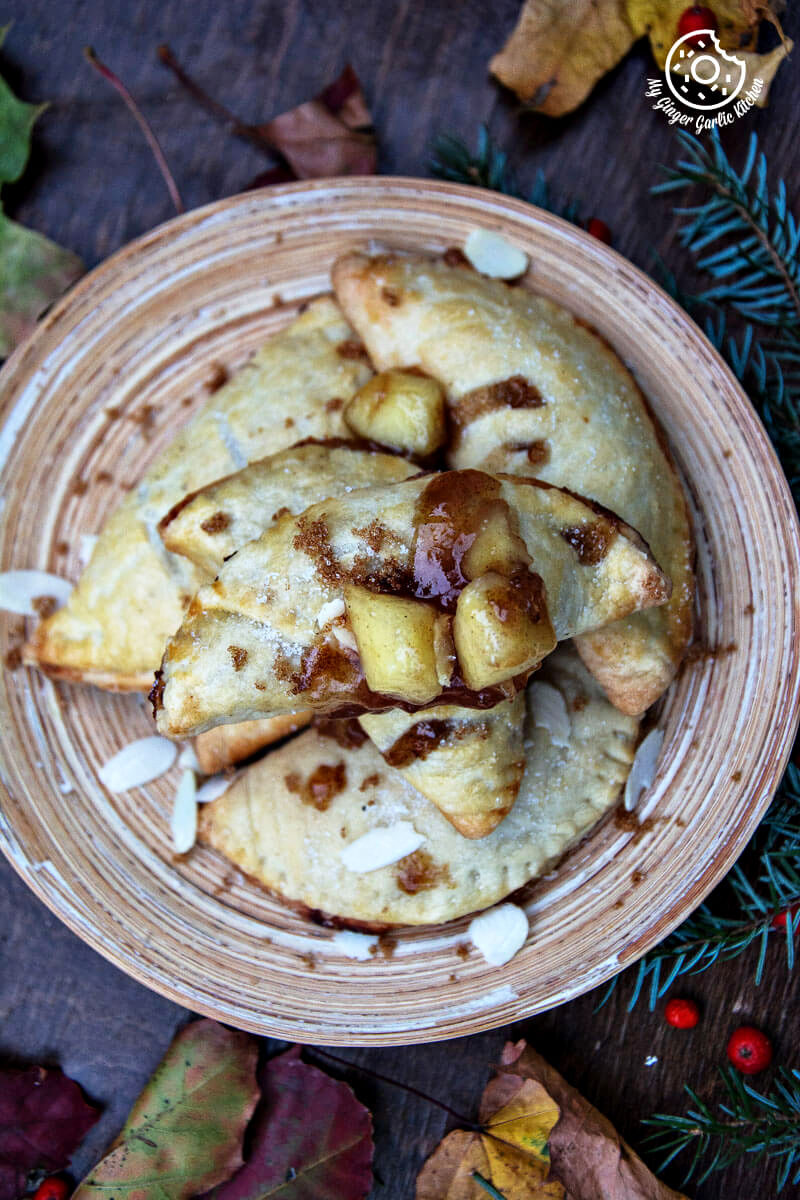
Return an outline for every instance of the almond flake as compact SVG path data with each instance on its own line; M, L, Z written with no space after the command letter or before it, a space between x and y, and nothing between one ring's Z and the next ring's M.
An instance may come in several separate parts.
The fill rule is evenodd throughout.
M129 744L116 754L99 769L98 776L101 782L112 792L122 792L149 782L169 769L174 761L177 749L174 743L163 737L153 735L136 740Z
M547 730L551 741L555 746L566 747L570 745L571 722L562 693L555 687L545 682L535 682L528 687L534 724Z
M505 903L488 910L472 920L468 928L468 933L472 943L490 965L499 966L509 961L524 944L529 930L527 914L515 904Z
M82 534L79 540L79 550L78 555L81 562L84 566L89 562L99 539L98 535Z
M207 778L199 788L197 792L197 800L198 804L203 804L211 802L217 799L228 790L235 778L224 774L219 774Z
M470 232L465 242L464 253L474 268L482 274L491 278L512 279L519 277L527 270L529 263L528 255L498 232L482 228L478 228Z
M334 598L322 606L318 612L316 618L316 624L320 628L337 618L345 613L345 604L343 598Z
M196 839L198 819L198 813L196 779L193 771L187 769L183 774L174 798L171 819L171 828L173 848L176 854L186 854L193 846Z
M56 608L66 603L73 589L73 584L53 574L39 570L23 569L0 573L0 608L23 616L36 616L38 611L33 601L45 598L53 598Z
M344 626L334 626L332 632L342 646L355 652L358 652L358 647L356 639L352 631Z
M425 836L418 833L410 822L400 821L390 826L383 826L373 829L345 847L340 856L345 868L356 873L367 873L391 864L416 851L426 841Z
M637 749L625 787L624 806L627 811L634 811L642 793L651 786L655 778L657 763L661 750L664 736L663 731L654 728L643 740Z
M365 961L374 956L378 943L377 936L364 934L353 931L342 930L336 933L331 940L333 945L337 947L345 957L361 961Z
M197 775L203 773L193 745L190 743L185 745L178 756L177 764L180 768L194 771Z

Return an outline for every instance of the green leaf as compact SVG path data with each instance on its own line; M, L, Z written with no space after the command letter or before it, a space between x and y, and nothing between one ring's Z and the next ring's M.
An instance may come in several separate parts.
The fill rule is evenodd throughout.
M29 157L31 130L38 117L47 106L46 104L36 105L24 102L16 98L4 79L0 75L0 184L15 181L22 175ZM0 47L2 45L9 27L5 26L0 31Z
M176 1036L163 1060L137 1100L122 1131L107 1155L79 1186L72 1200L183 1200L203 1192L231 1176L242 1164L241 1148L244 1132L259 1097L255 1076L257 1044L248 1034L232 1031L211 1020L202 1019L189 1025Z
M31 331L42 312L72 284L84 271L80 258L47 238L12 221L0 213L0 357L6 356Z

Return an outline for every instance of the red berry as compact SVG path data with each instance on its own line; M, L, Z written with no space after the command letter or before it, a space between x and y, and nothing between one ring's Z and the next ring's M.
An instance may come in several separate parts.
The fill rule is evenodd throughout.
M609 245L611 244L612 238L611 232L606 223L596 217L592 217L587 224L587 232L602 242Z
M730 1037L727 1047L728 1058L735 1067L744 1074L754 1074L763 1070L770 1064L772 1057L772 1048L770 1040L762 1031L750 1026L740 1026Z
M705 30L711 30L716 31L718 27L716 19L712 10L704 6L694 5L685 9L679 19L677 29L678 38Z
M37 1188L33 1196L32 1200L67 1200L71 1192L71 1189L66 1179L60 1176L55 1175L44 1179Z
M793 927L796 925L796 918L799 911L800 913L800 904L796 904L774 915L771 922L771 927L775 929L786 929L788 917L790 913L792 917Z
M677 998L669 1000L665 1007L665 1018L668 1024L676 1028L685 1029L693 1028L699 1023L700 1015L698 1006L693 1000L684 998Z

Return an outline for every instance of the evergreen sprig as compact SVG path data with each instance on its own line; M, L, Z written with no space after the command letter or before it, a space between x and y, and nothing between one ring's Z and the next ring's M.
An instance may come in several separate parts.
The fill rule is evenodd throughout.
M461 140L451 135L443 134L436 138L430 163L431 171L440 178L492 190L524 200L575 224L582 224L579 205L574 200L558 197L552 191L542 171L537 172L533 186L527 190L521 187L505 153L492 139L483 124L479 129L475 151L471 151Z
M673 167L663 167L667 179L653 188L654 193L668 193L694 185L701 187L706 196L698 205L674 209L684 220L677 234L681 243L692 255L699 270L709 275L714 284L698 295L698 301L728 306L745 319L764 326L796 327L800 319L800 227L788 208L785 183L781 180L773 192L769 189L767 159L759 152L756 135L752 133L744 167L737 173L723 149L716 129L707 146L683 130L677 136L685 156Z
M697 1182L702 1183L712 1172L726 1168L748 1153L779 1161L778 1190L782 1189L789 1180L794 1184L800 1183L800 1071L781 1068L777 1073L772 1090L765 1094L757 1091L729 1066L720 1071L726 1094L715 1114L690 1087L685 1088L693 1105L685 1115L657 1114L643 1122L655 1128L648 1140L655 1150L667 1154L658 1170L663 1170L679 1153L690 1152L692 1156L686 1178L691 1177L703 1165Z
M683 219L678 234L696 272L707 277L711 285L696 294L686 290L661 262L656 271L674 298L694 316L747 391L774 444L787 475L796 504L800 505L800 226L788 208L785 184L770 187L768 165L753 134L740 172L728 160L715 129L707 146L683 131L678 136L683 157L665 171L667 179L652 190L670 194L687 187L703 190L698 204L674 210ZM629 1010L646 994L652 1009L678 977L697 974L756 948L755 982L761 981L770 938L784 938L788 969L794 966L796 936L800 927L800 770L790 765L771 806L741 858L708 902L636 965ZM668 1153L664 1166L684 1150L692 1153L687 1178L702 1166L701 1180L748 1153L780 1160L778 1187L800 1180L800 1071L779 1071L772 1092L759 1094L732 1069L721 1072L727 1096L716 1115L687 1087L693 1106L684 1117L660 1113L651 1119L657 1145ZM474 155L454 138L440 138L432 169L445 178L491 188L528 200L578 223L576 204L553 203L541 172L531 193L523 193L505 155L482 128ZM605 993L603 1004L622 976L616 977Z

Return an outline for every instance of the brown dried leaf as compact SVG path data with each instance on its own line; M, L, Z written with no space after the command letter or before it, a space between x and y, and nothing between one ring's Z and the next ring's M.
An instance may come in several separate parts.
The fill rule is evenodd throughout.
M493 57L489 64L491 73L534 110L550 116L559 116L571 111L583 102L600 78L615 66L632 46L636 36L626 18L624 0L575 0L567 5L561 0L526 0L514 30L502 51Z
M257 132L283 155L296 177L300 179L375 173L377 161L377 151L371 116L359 81L349 64L337 79L316 97L258 127Z
M686 1200L685 1196L674 1191L659 1181L618 1134L609 1121L561 1077L559 1073L523 1040L515 1044L507 1042L501 1060L501 1073L489 1086L485 1095L488 1103L495 1103L500 1099L507 1104L520 1092L525 1082L531 1080L540 1084L559 1106L561 1117L550 1135L549 1146L553 1176L563 1183L571 1200L596 1200L600 1195L605 1200Z
M424 1164L417 1181L416 1200L485 1200L486 1191L475 1178L476 1172L497 1189L506 1200L564 1200L564 1190L560 1183L548 1178L550 1163L547 1144L552 1128L559 1117L558 1107L538 1082L517 1080L512 1089L487 1087L481 1102L482 1131L470 1132L461 1130L450 1133Z

